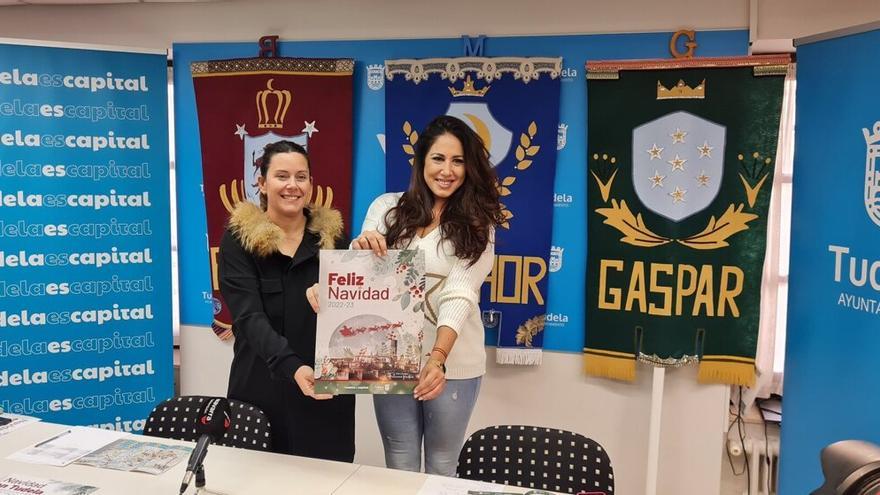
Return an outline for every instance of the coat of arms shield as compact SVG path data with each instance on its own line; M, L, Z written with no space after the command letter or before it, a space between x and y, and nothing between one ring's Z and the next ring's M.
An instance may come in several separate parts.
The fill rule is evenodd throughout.
M475 102L470 103L460 102L451 102L446 114L460 119L466 123L482 138L490 156L490 161L494 167L503 162L511 148L513 133L502 125L492 114L487 104Z
M863 133L866 141L866 174L864 194L866 211L869 217L876 225L880 226L880 171L877 167L877 159L880 154L880 120L874 124L873 129L874 133L872 135L867 128L863 129Z
M264 134L257 136L245 135L243 140L244 146L243 175L244 190L247 200L259 205L260 204L259 191L257 180L260 175L260 167L259 160L262 156L264 147L268 144L283 140L288 140L301 145L308 150L308 135L305 133L294 136L288 136L280 135L270 131Z
M721 187L726 130L723 126L684 111L677 111L636 127L632 130L633 181L635 192L644 205L652 211L676 223L708 207L716 197Z

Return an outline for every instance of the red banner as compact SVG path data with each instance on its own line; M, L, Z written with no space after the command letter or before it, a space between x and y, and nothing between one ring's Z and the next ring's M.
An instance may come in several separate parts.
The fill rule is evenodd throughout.
M206 206L214 304L213 329L222 340L231 336L231 318L219 292L216 257L229 213L237 202L247 200L259 204L259 192L256 184L260 173L258 161L266 144L280 140L289 140L301 144L308 150L314 183L311 202L335 208L342 212L346 225L350 225L352 177L352 125L353 59L254 58L197 62L191 64L200 131L204 193Z

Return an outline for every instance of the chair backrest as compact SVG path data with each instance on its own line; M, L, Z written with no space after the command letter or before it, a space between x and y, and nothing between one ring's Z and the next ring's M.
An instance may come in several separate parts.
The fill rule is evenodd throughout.
M502 425L484 428L472 434L462 448L458 462L457 474L461 478L567 493L585 492L591 494L614 495L613 469L608 455L598 443L582 435L564 430L518 425Z
M143 435L191 441L198 440L195 425L202 406L210 397L202 396L181 396L171 398L157 405L149 415L144 430ZM219 445L265 451L271 451L271 425L264 412L255 406L235 399L229 399L231 416L230 428L216 444Z

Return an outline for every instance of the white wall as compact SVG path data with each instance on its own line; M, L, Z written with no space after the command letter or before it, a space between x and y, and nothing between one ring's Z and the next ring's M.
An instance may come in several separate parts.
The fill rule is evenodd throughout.
M446 3L422 0L237 0L224 2L192 4L146 4L103 6L29 6L0 8L0 32L2 36L54 40L120 44L149 47L166 47L175 41L256 40L260 35L277 34L283 39L339 39L440 37L467 34L508 35L527 34L650 31L675 29L683 25L697 26L702 29L741 28L748 25L747 2L727 0L713 2L694 0L617 0L613 2L576 0L490 0Z
M418 38L484 34L491 35L554 34L661 31L690 27L700 30L744 28L749 26L749 0L543 0L488 0L450 4L424 0L231 0L196 4L165 3L73 6L26 6L0 7L0 36L5 37L163 48L169 47L174 41L231 41L254 40L265 34L278 34L283 39L329 39ZM794 38L863 23L880 20L880 2L873 0L756 0L757 37L765 39Z
M845 0L839 1L817 0L758 0L757 23L757 38L762 39L789 38L797 38L880 20L880 3L876 0Z
M163 48L176 41L250 41L267 34L278 34L283 39L347 39L436 37L483 34L498 35L660 31L689 27L701 30L749 27L749 0L606 0L498 0L445 4L422 0L240 0L205 4L152 4L0 7L0 35L5 37ZM571 429L596 439L609 451L615 469L618 495L644 494L651 387L651 370L641 366L636 384L625 384L583 376L580 355L548 352L541 368L521 368L490 366L470 430L491 424L522 423ZM727 415L727 387L696 385L694 368L668 371L663 413L658 494L718 495L721 469L721 448ZM875 0L758 0L756 32L759 38L793 38L880 19L880 3ZM220 343L208 328L182 326L181 391L185 394L224 395L232 351L229 343ZM357 462L382 465L381 445L369 398L358 402Z

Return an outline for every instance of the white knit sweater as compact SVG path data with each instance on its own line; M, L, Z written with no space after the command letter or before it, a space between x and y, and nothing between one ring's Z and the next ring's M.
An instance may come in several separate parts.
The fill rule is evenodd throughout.
M435 341L438 326L446 326L457 332L457 339L446 361L447 379L464 379L482 376L486 369L486 357L484 343L484 331L478 306L480 289L494 262L494 242L490 242L475 264L468 266L469 261L456 258L451 242L441 240L440 228L436 228L423 238L416 236L405 246L394 246L403 249L421 249L425 252L426 272L426 315L424 326L423 355L430 353ZM387 229L384 219L387 212L398 203L402 193L386 193L375 199L368 210L361 232L372 230L385 234Z

